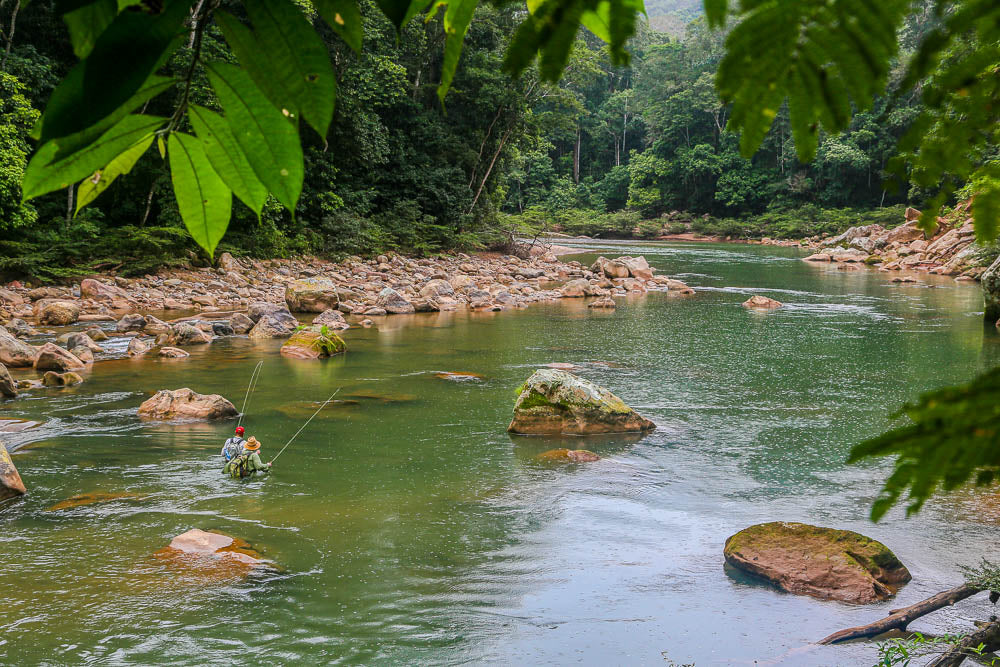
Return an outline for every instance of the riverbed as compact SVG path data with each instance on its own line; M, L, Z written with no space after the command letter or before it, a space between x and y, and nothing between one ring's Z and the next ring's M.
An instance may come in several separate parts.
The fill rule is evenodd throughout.
M616 312L596 311L571 298L511 312L452 312L378 318L375 328L345 331L349 353L323 362L280 358L280 342L231 338L190 349L190 358L101 361L78 388L34 391L0 406L0 417L39 420L40 426L3 437L31 493L0 510L0 664L129 663L573 664L830 665L874 663L874 643L818 647L810 643L842 627L857 625L961 582L960 564L974 564L994 544L1000 513L969 494L932 502L913 519L896 510L875 526L866 517L888 465L845 466L850 446L891 426L888 414L923 391L968 379L1000 361L1000 338L982 324L979 286L926 275L919 284L891 285L888 274L805 263L796 249L738 245L586 242L577 258L586 263L601 255L643 254L655 268L696 288L694 297L655 293L619 299ZM783 594L734 574L722 565L725 538L750 524L772 520L801 521L862 532L892 547L914 576L893 601L862 607ZM536 368L551 362L572 363L576 372L612 390L659 427L644 437L563 438L511 437L505 432L518 387ZM239 407L256 361L263 360L261 379L250 400L243 425L263 442L267 461L335 388L341 392L276 462L271 478L239 483L220 474L219 450L234 423L140 423L134 409L159 388L225 394ZM179 575L151 555L188 529L217 530L246 539L281 569L209 582ZM925 631L965 629L989 611L987 600L974 598L913 625ZM534 461L540 451L566 446L600 453L599 462L553 466ZM46 509L74 495L95 492L130 494L118 500L56 511ZM778 299L785 307L762 314L739 306L752 293ZM442 372L473 373L482 378L442 379Z

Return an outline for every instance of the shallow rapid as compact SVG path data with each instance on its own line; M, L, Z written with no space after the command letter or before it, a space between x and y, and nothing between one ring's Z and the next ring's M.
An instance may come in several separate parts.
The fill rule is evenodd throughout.
M914 519L897 510L876 526L866 519L887 465L845 466L850 446L889 427L888 414L927 389L962 381L1000 361L1000 337L982 324L979 287L928 275L920 285L891 285L886 274L805 263L797 250L756 246L595 242L582 245L588 264L596 255L643 254L658 270L698 289L693 298L654 293L620 300L616 312L597 312L569 299L501 313L440 313L380 318L376 328L346 331L348 354L320 362L280 358L279 342L232 338L191 349L191 358L101 361L78 388L37 391L0 405L0 417L40 420L41 426L0 436L10 447L30 495L0 509L0 663L199 664L211 663L517 664L872 664L874 644L817 647L810 642L960 583L960 564L973 564L995 539L1000 509L969 494L932 502ZM914 575L894 601L863 607L782 594L730 572L722 564L725 537L756 522L790 520L857 530L890 546ZM644 437L562 438L512 437L505 432L517 388L537 367L552 362L573 363L577 373L609 388L659 427ZM265 361L243 422L269 459L336 387L342 391L279 459L270 478L239 483L222 475L219 450L235 423L142 424L134 409L156 389L188 387L203 393L221 393L240 405L254 364ZM213 583L177 575L152 554L190 528L218 530L247 540L282 569ZM965 629L989 604L976 598L914 624L914 630ZM599 462L556 466L537 463L533 456L556 447L587 448L603 456ZM47 512L48 508L78 493L129 493L118 500ZM777 312L748 312L739 304L754 293L786 303ZM484 378L442 379L439 372L476 373Z

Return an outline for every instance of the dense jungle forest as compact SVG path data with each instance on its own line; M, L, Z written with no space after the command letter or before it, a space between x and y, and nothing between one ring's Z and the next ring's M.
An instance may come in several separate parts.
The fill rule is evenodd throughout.
M391 23L370 3L361 2L365 39L358 55L320 21L314 22L329 50L337 79L338 100L327 137L304 130L305 181L295 218L270 196L259 216L238 202L220 249L259 256L372 254L391 249L425 254L452 248L473 249L499 244L513 234L545 228L592 235L627 236L691 230L735 236L793 237L841 230L862 220L899 221L898 203L920 200L923 193L906 185L885 189L886 160L920 108L916 94L892 103L880 98L870 110L856 115L847 133L823 136L814 163L798 163L785 105L760 150L751 160L740 156L738 135L725 130L730 109L719 101L713 82L727 32L708 30L698 2L652 3L629 44L630 66L613 67L606 44L585 30L580 31L561 82L544 83L534 68L514 80L500 68L516 25L516 7L478 6L446 103L438 98L445 34L440 17L407 23L399 40ZM3 174L0 190L0 272L52 281L110 267L134 275L200 258L181 221L164 158L151 146L132 156L129 177L106 182L82 194L70 188L20 204L22 172L34 145L28 134L56 85L78 58L53 0L22 5L7 1L2 10L4 44L0 128ZM217 25L206 29L201 52L213 58L236 62ZM920 14L909 17L902 40L903 52L911 51L933 22ZM211 88L200 69L190 92L191 103L218 107ZM166 73L181 77L190 65L191 50L179 49L169 61ZM169 116L178 101L168 94L149 102L143 112Z

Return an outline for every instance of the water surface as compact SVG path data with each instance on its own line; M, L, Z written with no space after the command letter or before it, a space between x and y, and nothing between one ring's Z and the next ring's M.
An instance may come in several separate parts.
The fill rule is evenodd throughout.
M871 643L825 648L809 644L837 629L866 622L960 582L959 564L974 563L995 538L998 519L969 496L931 504L913 520L896 513L875 527L866 518L886 465L844 466L851 445L888 427L887 413L927 389L964 380L1000 360L1000 340L981 324L980 289L934 276L917 286L890 286L887 274L803 263L795 250L749 246L594 243L587 252L643 254L661 272L681 278L699 291L688 299L657 293L620 300L617 312L595 312L572 300L503 313L451 313L381 318L376 329L347 331L348 355L321 362L288 361L277 354L280 343L235 338L192 349L188 360L103 361L78 388L34 392L0 406L0 416L43 420L43 426L4 436L31 494L0 512L0 664L139 663L592 664L871 664L876 656ZM725 537L755 522L793 519L861 531L893 547L915 576L894 601L865 608L782 594L725 571L721 554ZM580 374L613 390L659 426L650 436L595 439L509 437L505 432L516 389L536 367L553 361L574 363ZM263 358L263 372L244 423L264 444L264 459L271 457L334 388L341 394L277 461L272 478L240 483L221 476L218 452L233 423L142 424L134 409L156 389L185 387L224 394L240 405L253 365ZM282 571L207 584L167 568L150 555L191 527L242 536L283 567ZM926 631L962 628L988 611L986 600L971 600L913 625ZM564 446L589 448L603 456L597 463L551 467L532 460L542 450ZM98 491L136 494L134 498L54 512L45 509L73 495ZM771 313L747 312L739 303L759 293L787 304ZM439 380L441 370L482 374L482 381Z

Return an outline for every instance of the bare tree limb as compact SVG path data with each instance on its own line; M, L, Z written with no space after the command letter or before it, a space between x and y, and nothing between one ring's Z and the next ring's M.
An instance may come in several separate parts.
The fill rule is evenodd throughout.
M967 583L957 587L937 594L923 601L901 609L892 610L886 618L867 625L841 630L821 640L819 644L832 644L859 638L873 637L892 630L905 630L910 622L927 614L945 607L953 605L957 602L972 596L985 590Z

